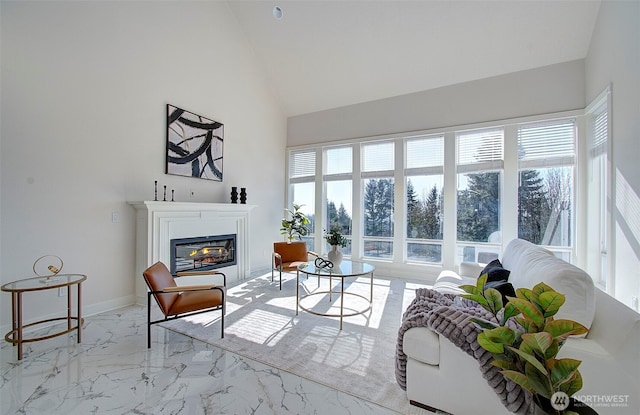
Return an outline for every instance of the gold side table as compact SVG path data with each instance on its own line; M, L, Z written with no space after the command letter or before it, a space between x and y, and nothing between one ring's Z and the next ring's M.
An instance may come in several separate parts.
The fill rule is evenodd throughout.
M5 335L5 340L18 347L18 360L22 359L23 352L22 343L38 341L47 339L69 333L74 330L77 330L77 342L81 344L81 332L83 321L81 317L81 283L87 279L86 275L78 274L58 274L47 282L42 282L43 278L39 277L20 280L4 284L0 289L1 291L10 292L12 296L12 330ZM67 313L66 317L59 317L42 320L23 325L22 318L22 295L26 292L38 291L55 289L67 286ZM23 338L23 329L32 326L58 320L67 320L67 329L41 337ZM72 316L72 287L74 284L77 288L77 316ZM78 323L74 326L72 324L72 319Z

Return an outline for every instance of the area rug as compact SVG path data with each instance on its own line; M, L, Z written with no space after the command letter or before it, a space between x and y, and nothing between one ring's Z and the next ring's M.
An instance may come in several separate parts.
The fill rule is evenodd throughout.
M406 394L395 381L394 366L396 339L403 312L415 296L415 288L428 287L422 283L375 277L373 285L373 303L370 311L363 314L344 318L343 329L339 331L339 318L320 316L300 310L296 317L296 274L283 275L282 291L278 288L277 277L273 283L269 273L229 288L227 296L227 313L225 317L225 339L220 339L220 319L218 311L163 323L164 327L246 357L367 400L401 413L408 413L416 408L409 405ZM311 277L300 282L300 296L314 294L302 300L301 304L312 311L333 314L339 311L340 295L327 293L330 281ZM370 298L370 280L367 276L345 281L345 291ZM344 301L345 313L366 309L369 303L358 296L348 295ZM339 281L333 280L333 290L340 290Z

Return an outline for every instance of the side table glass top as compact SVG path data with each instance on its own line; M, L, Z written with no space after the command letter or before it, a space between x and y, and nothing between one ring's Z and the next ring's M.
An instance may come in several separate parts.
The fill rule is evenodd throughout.
M44 290L53 288L69 286L69 285L79 283L87 279L87 276L82 274L58 274L53 276L49 282L42 282L46 277L36 277L10 282L3 285L2 284L1 291L12 292L18 292L31 291Z
M375 267L373 265L363 262L344 260L338 265L334 265L333 268L322 268L318 267L312 262L303 263L298 266L298 270L307 274L313 275L342 276L344 277L351 276L363 275L371 273L375 271Z

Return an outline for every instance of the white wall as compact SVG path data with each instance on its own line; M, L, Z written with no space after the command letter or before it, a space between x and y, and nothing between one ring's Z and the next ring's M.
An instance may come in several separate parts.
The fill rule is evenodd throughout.
M231 185L248 188L248 203L258 205L251 214L251 268L268 267L272 241L278 240L284 187L284 152L286 137L286 120L236 20L225 2L1 2L1 28L1 255L0 276L3 283L33 275L32 264L42 254L56 254L65 260L64 271L88 274L83 297L86 314L133 301L135 272L134 253L135 229L134 210L126 201L153 199L153 181L175 190L176 201L228 202ZM164 174L167 102L225 123L224 182L217 182ZM47 291L25 297L25 320L30 320L62 310L67 300ZM1 324L8 325L10 320L9 295L1 293ZM112 211L120 215L120 223L111 223Z
M483 79L401 96L333 109L289 118L287 146L293 146L346 139L422 130L512 118L584 108L584 60L578 60L565 63Z
M613 199L614 203L614 246L615 296L627 305L631 305L631 296L640 297L640 165L638 161L640 154L640 1L603 1L601 5L585 66L586 92L586 105L596 98L609 84L612 88L612 164L615 182Z

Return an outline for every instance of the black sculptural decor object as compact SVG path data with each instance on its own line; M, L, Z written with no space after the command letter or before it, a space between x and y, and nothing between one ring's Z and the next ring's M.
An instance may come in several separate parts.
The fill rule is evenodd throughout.
M246 188L241 188L240 197L240 203L242 204L246 204L247 195L246 190Z
M238 199L238 196L237 187L232 187L231 194L231 203L237 203Z

